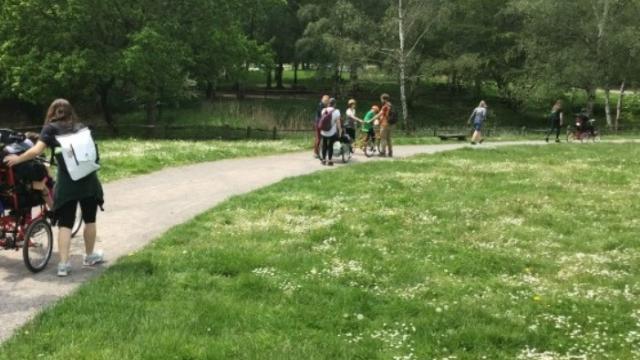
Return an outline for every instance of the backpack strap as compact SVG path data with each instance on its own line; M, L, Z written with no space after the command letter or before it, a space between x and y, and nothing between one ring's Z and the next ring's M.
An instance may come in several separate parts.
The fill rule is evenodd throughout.
M55 151L52 147L50 154L50 158L49 162L50 166L56 166L55 153Z

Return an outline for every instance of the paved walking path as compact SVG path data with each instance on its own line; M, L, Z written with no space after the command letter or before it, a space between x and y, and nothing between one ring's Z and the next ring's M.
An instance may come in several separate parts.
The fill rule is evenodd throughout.
M34 275L27 271L22 261L21 252L0 251L0 342L8 338L13 331L25 323L37 312L73 291L81 284L101 272L120 257L140 249L172 227L185 222L233 196L246 193L278 182L288 177L298 176L329 169L320 165L318 161L311 159L310 152L265 157L228 160L167 169L151 174L105 184L106 212L98 214L98 248L104 249L108 261L102 268L82 268L82 242L79 238L74 240L72 263L74 272L67 278L56 278L57 255L55 253L47 270L40 274ZM456 144L400 146L395 149L396 159L421 154L431 154L459 149L469 145L456 143ZM542 142L508 142L482 146L532 145L543 144ZM360 163L373 160L357 154L352 163Z

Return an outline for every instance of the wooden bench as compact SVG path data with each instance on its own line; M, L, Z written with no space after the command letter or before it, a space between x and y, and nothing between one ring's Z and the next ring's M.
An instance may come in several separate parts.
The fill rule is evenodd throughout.
M443 141L447 141L452 139L456 139L459 141L466 141L467 137L467 135L463 134L440 134L436 136L438 137Z

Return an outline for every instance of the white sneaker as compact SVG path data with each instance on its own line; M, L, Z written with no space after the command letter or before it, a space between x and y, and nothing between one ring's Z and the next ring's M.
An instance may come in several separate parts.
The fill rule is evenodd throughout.
M71 266L69 262L65 263L59 263L58 266L57 272L57 276L61 277L65 277L68 276L71 270Z
M86 266L94 266L104 262L104 254L101 252L94 252L93 254L85 256L83 261L83 265Z

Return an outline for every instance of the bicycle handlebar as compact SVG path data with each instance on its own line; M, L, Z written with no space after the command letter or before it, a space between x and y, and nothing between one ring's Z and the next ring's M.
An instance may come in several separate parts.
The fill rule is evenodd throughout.
M0 129L0 143L2 143L6 145L22 142L26 140L26 136L23 134L10 129Z

